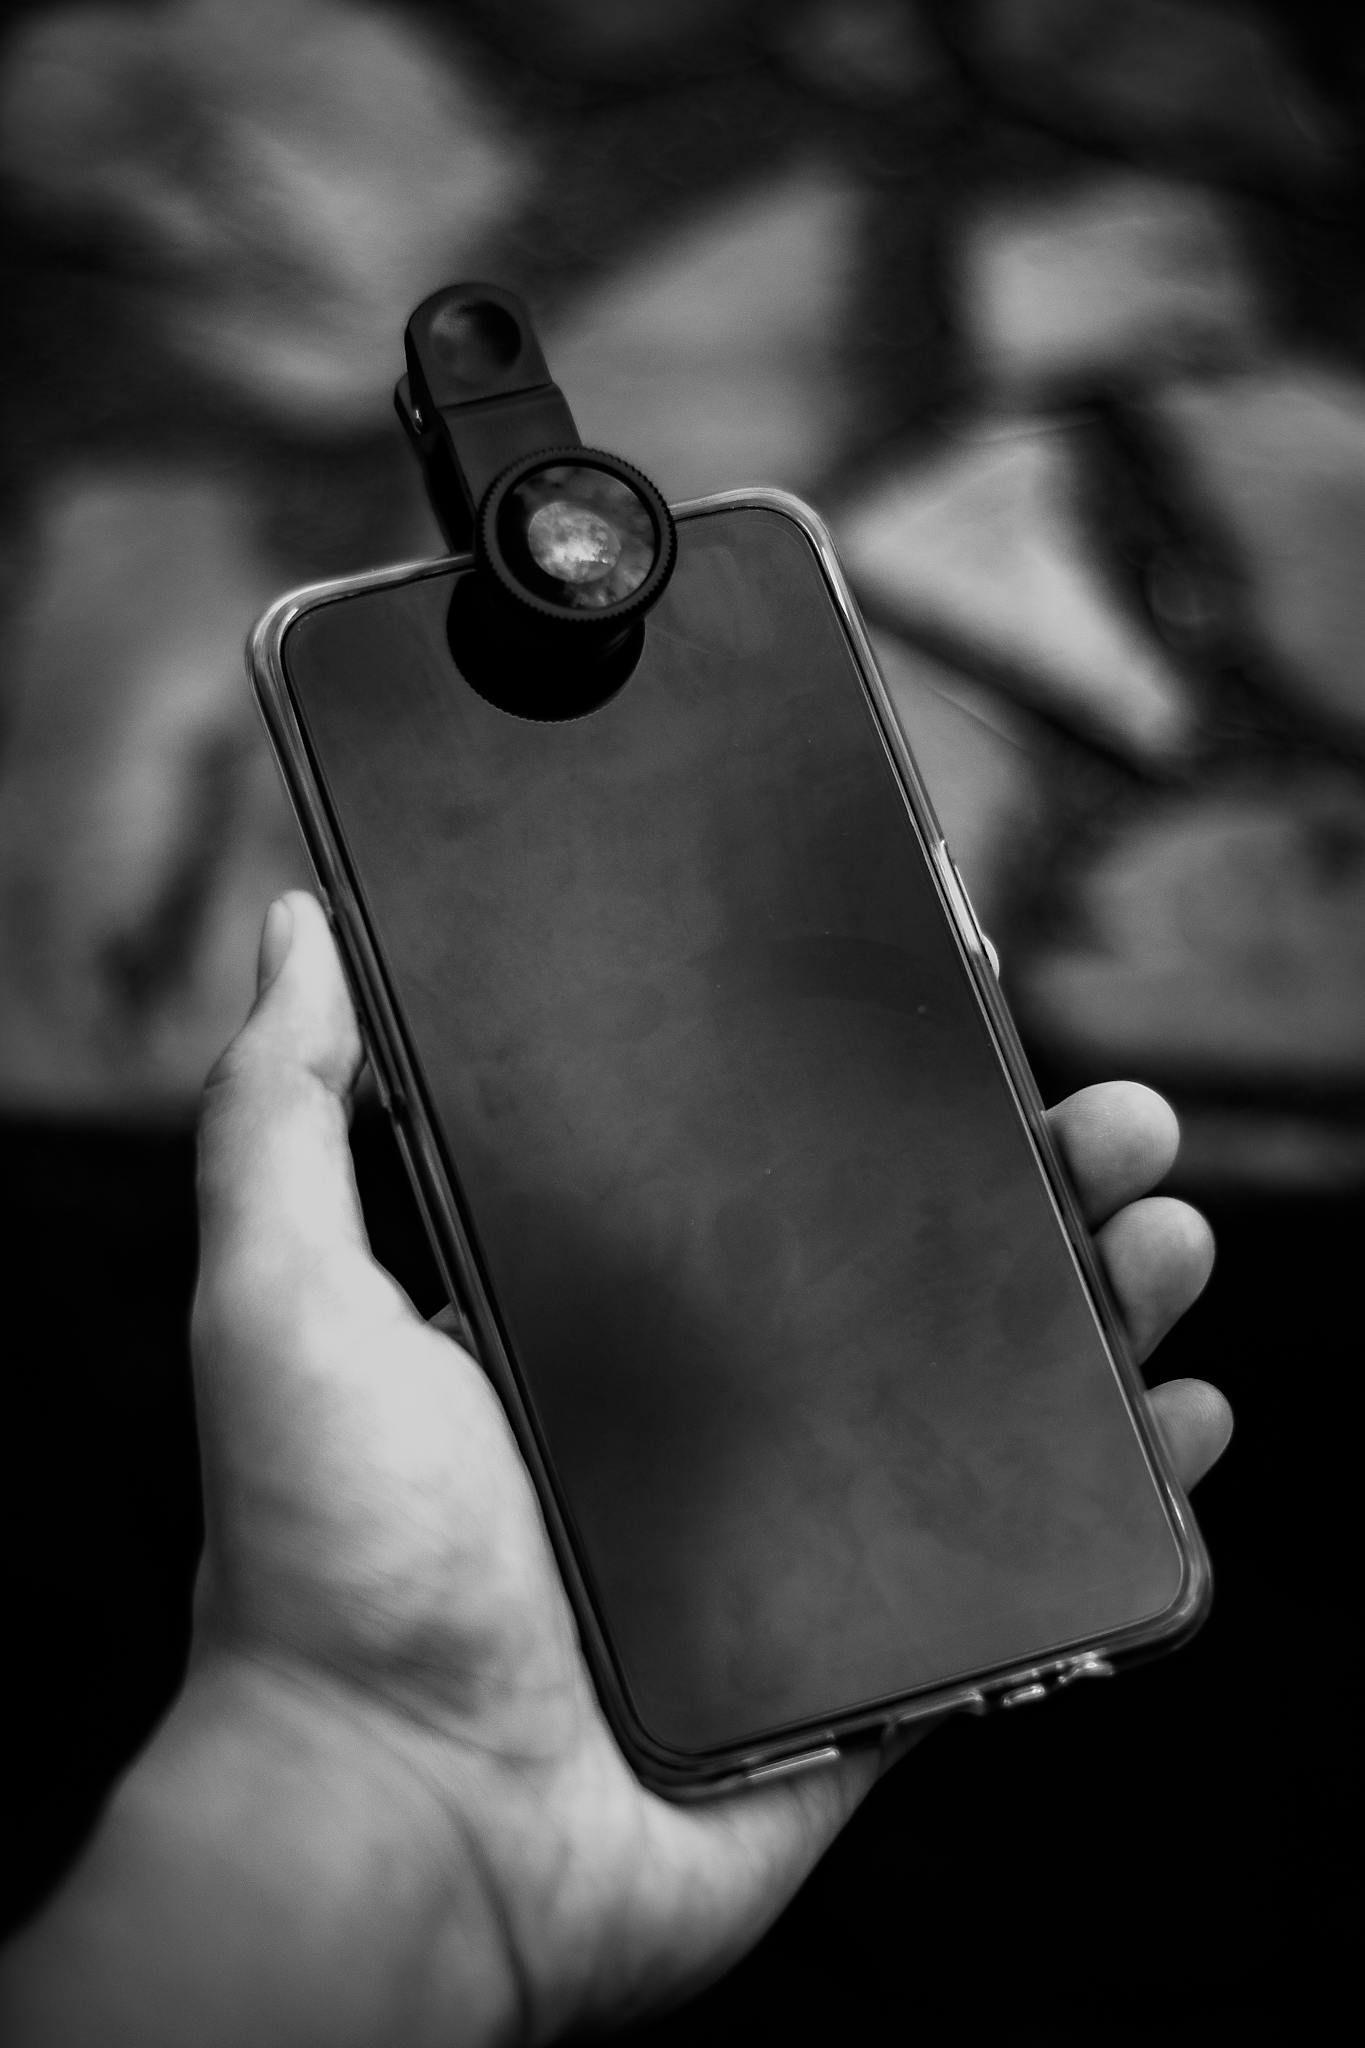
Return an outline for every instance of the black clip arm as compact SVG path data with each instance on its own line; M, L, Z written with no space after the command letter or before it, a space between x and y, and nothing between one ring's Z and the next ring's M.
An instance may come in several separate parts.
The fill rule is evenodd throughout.
M517 295L491 284L473 282L447 287L425 299L411 315L404 334L408 371L395 390L396 409L421 463L431 504L452 553L468 552L473 544L475 513L491 483L513 462L544 449L583 445L563 393L552 380L525 307Z

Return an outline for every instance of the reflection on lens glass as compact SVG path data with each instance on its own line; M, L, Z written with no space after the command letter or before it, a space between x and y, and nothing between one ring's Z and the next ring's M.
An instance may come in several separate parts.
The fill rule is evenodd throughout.
M585 508L556 498L532 514L527 530L528 546L533 559L544 574L570 584L597 582L616 566L621 552L621 538L607 521Z
M523 554L545 587L543 594L570 610L599 610L628 597L645 581L655 561L657 544L653 520L644 502L624 479L586 465L556 464L533 474L510 490L499 527L516 554Z

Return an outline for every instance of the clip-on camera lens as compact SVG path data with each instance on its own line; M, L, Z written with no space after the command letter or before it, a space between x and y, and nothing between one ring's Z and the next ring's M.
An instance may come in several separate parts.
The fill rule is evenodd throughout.
M581 715L610 697L632 673L643 641L643 620L672 575L677 546L673 522L661 494L638 470L611 454L583 446L563 395L552 380L525 310L516 295L491 285L465 283L434 293L414 311L404 335L408 372L395 393L397 409L420 458L433 508L452 552L473 552L476 574L460 579L449 615L452 653L469 682L501 709L551 721Z

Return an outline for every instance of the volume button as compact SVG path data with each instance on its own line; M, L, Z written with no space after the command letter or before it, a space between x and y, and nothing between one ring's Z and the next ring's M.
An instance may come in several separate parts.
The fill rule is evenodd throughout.
M951 904L959 923L968 939L979 948L981 944L980 929L964 885L944 840L940 839L936 850L939 872Z
M401 1120L406 1110L406 1096L395 1080L383 1050L377 1042L371 1030L365 1028L362 1033L368 1062L384 1109L393 1120Z
M1000 975L999 957L993 943L983 930L962 877L945 841L940 838L937 849L939 868L950 900L971 941L985 956L998 982Z
M405 1096L395 1080L376 1027L372 1020L375 1008L369 998L369 983L360 948L353 942L351 922L345 910L324 896L324 904L346 972L366 1061L385 1111L391 1118L401 1116L405 1107Z
M962 899L966 905L968 913L997 982L1000 978L1000 962L998 953L993 941L982 925L973 905L968 891L955 862L949 856L950 863Z
M391 1117L394 1113L393 1093L383 1065L376 1053L373 1042L368 1033L363 1033L367 1062L384 1110Z

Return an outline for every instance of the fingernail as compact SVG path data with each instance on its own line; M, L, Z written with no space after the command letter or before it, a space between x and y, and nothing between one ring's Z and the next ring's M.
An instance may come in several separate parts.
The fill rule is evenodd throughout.
M287 958L292 939L294 922L292 908L286 898L280 897L271 904L264 923L258 955L257 996L263 995L276 979Z

